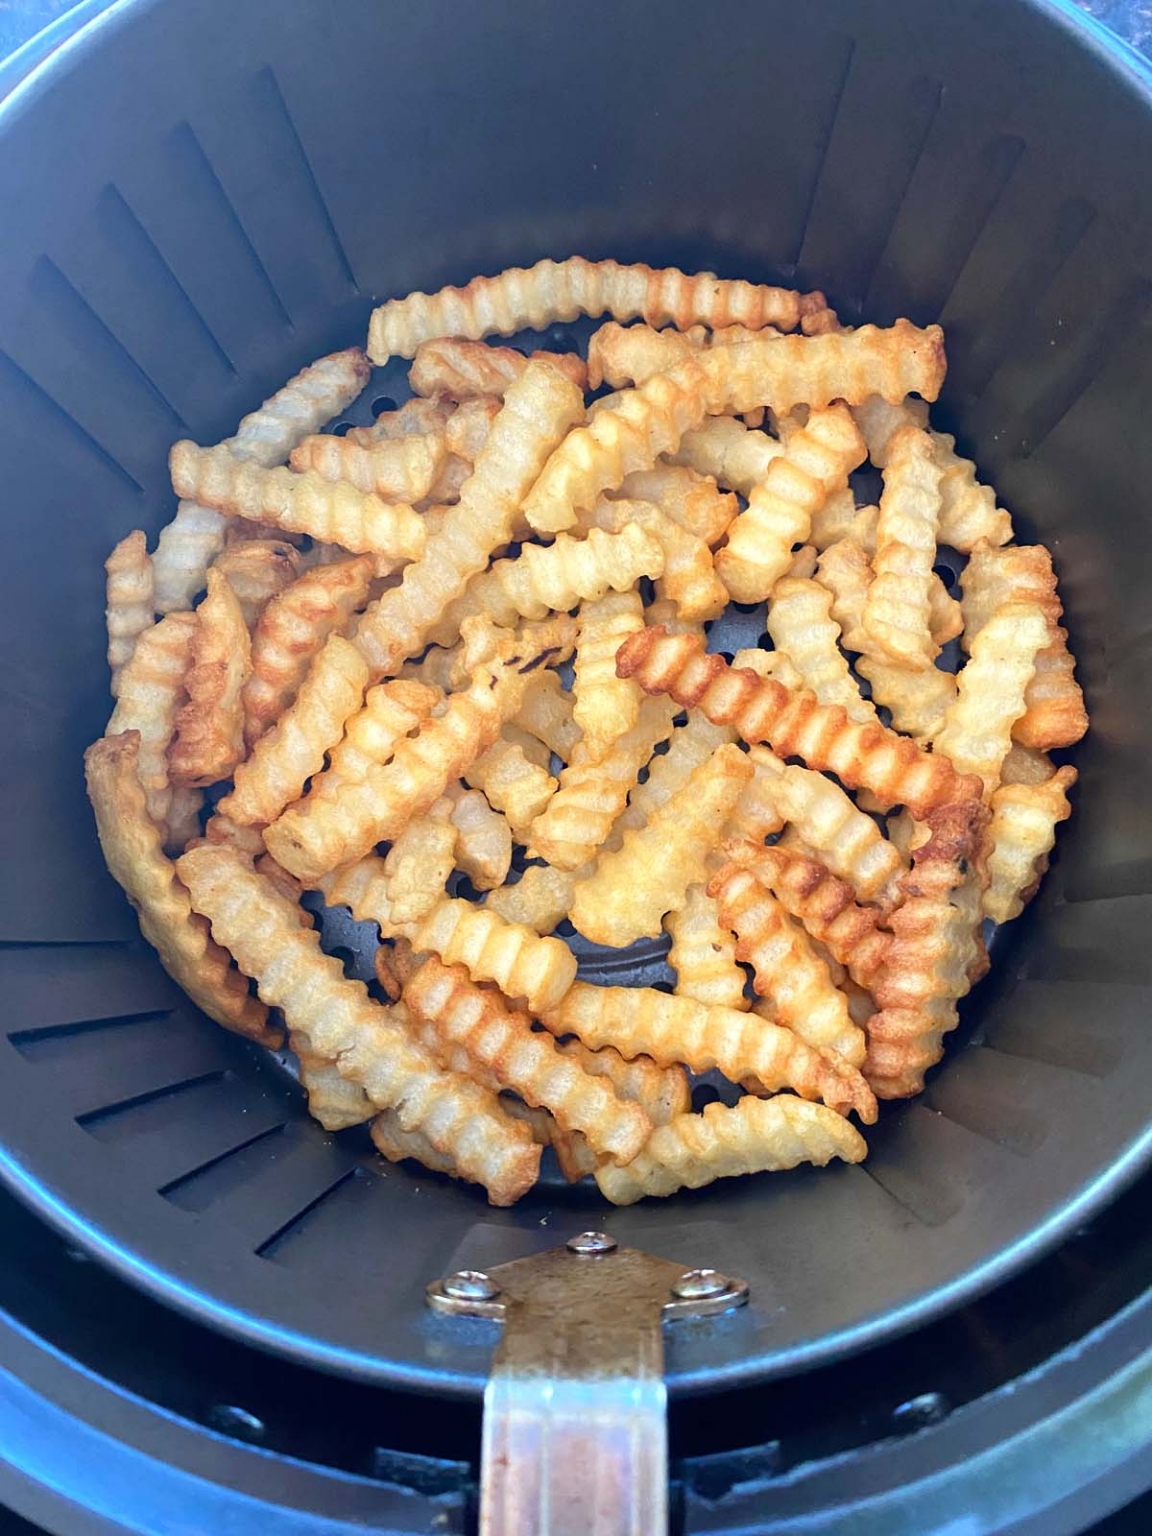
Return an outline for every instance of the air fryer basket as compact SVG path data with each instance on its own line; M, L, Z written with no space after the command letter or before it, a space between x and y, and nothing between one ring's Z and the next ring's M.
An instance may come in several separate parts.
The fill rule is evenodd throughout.
M0 689L5 854L0 869L0 1173L34 1207L146 1287L216 1325L329 1368L443 1391L476 1392L488 1367L491 1329L435 1320L421 1306L429 1277L529 1254L595 1222L638 1248L746 1276L753 1301L741 1314L673 1331L668 1360L672 1388L695 1389L796 1369L912 1324L1019 1266L1115 1192L1151 1150L1152 1035L1147 1028L1152 821L1148 816L1152 436L1143 424L1152 381L1152 98L1146 78L1051 0L855 0L545 5L272 0L120 0L0 109L0 461L4 466L6 664ZM273 1062L209 1025L165 979L102 867L82 787L80 753L106 721L101 561L117 537L170 516L165 450L177 435L211 443L306 359L361 338L372 299L574 251L824 287L845 318L943 320L952 364L939 415L995 483L1023 538L1040 537L1053 548L1094 728L1080 750L1077 808L1041 897L998 946L997 965L923 1098L884 1115L862 1167L747 1180L607 1215L594 1192L544 1188L511 1212L489 1210L477 1192L370 1159L354 1136L332 1140L307 1120L298 1090ZM359 404L397 393L403 372L385 370Z

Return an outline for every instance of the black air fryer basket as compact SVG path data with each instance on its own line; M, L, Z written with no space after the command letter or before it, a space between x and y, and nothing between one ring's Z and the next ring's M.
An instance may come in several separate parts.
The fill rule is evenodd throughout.
M668 1380L674 1394L755 1382L840 1358L945 1311L1035 1258L1120 1191L1152 1151L1152 1033L1149 1029L1152 820L1148 814L1152 439L1152 92L1143 66L1106 47L1057 0L830 0L796 3L363 3L359 0L120 0L0 108L0 462L4 467L6 647L0 703L5 826L0 882L0 1173L22 1200L134 1283L215 1328L341 1375L440 1394L478 1395L491 1362L492 1330L430 1316L425 1283L459 1268L487 1269L601 1225L620 1243L747 1278L752 1302L737 1314L668 1332ZM128 528L156 530L172 513L165 454L177 436L212 443L307 359L362 339L373 300L573 252L823 288L845 320L943 322L951 367L937 417L997 488L1018 532L1052 548L1093 728L1075 756L1081 776L1074 812L1038 901L995 945L995 965L923 1097L882 1115L863 1166L723 1183L700 1193L608 1213L594 1191L544 1186L512 1211L492 1211L477 1191L373 1159L357 1136L326 1137L281 1064L210 1025L164 976L103 867L83 791L81 757L110 710L102 638L102 559ZM403 367L380 369L348 420L406 394Z

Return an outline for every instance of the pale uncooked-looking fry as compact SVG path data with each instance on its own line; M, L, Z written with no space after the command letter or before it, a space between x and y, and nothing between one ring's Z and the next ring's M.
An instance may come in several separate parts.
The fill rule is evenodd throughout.
M812 514L809 540L819 553L842 538L854 538L865 547L870 555L875 549L875 532L880 510L875 505L857 508L851 487L846 487L829 496L820 508Z
M118 696L120 674L134 652L139 636L153 625L155 608L153 562L147 551L147 539L143 531L137 529L120 541L105 562L106 580L106 623L108 639L107 658L111 673L110 690L114 698Z
M148 813L164 838L173 798L167 755L184 689L196 632L196 619L192 613L170 614L140 634L132 656L121 672L119 695L106 729L109 736L132 730L140 734L137 767L145 794Z
M665 916L664 924L671 941L667 960L677 977L675 993L709 1007L724 1007L738 1011L747 1011L749 1003L744 991L746 975L736 961L734 936L720 924L715 900L708 895L704 883L693 883L686 890L682 904Z
M615 657L626 638L644 629L643 606L638 592L611 592L596 600L583 602L579 609L577 647L574 668L574 719L581 729L584 748L594 760L603 757L617 738L631 730L638 720L641 696L639 686L617 675Z
M727 592L715 571L713 559L707 542L678 524L653 503L604 497L581 521L589 530L588 541L598 529L621 538L628 534L635 538L643 532L655 542L660 552L660 570L643 571L638 574L654 577L658 598L672 602L678 614L686 620L701 623L719 616L727 602Z
M297 473L285 468L270 468L237 459L225 445L205 449L184 440L173 445L168 459L176 493L229 515L240 515L340 545L354 553L372 552L398 562L417 559L424 551L428 530L420 515L404 504L386 501L343 481L329 482L314 472Z
M444 897L447 883L455 864L456 831L451 820L452 802L443 796L432 805L424 815L413 818L394 840L384 860L384 866L393 921L398 927L419 921Z
M1069 817L1071 809L1066 793L1077 781L1077 769L1066 765L1040 784L1002 784L992 793L988 864L989 884L983 899L983 914L997 922L1005 922L1017 917L1037 890L1055 841L1056 825Z
M411 925L399 923L395 919L392 902L391 883L384 859L375 854L369 854L339 866L315 881L315 887L321 891L328 906L346 906L357 921L372 922L377 925L383 938L409 937Z
M443 431L446 427L451 414L451 405L443 401L414 397L397 409L381 413L370 426L351 427L344 436L349 440L364 446L374 442Z
M830 493L846 484L848 473L864 459L864 443L845 405L838 404L811 412L806 426L790 435L784 455L772 462L763 481L752 489L746 510L729 526L727 543L716 557L716 569L731 596L739 602L758 602L769 596L776 582L786 573L792 561L793 546L804 543L810 535L812 517Z
M1010 747L1012 727L1024 712L1026 688L1036 669L1036 657L1048 639L1048 626L1042 614L1029 604L1010 602L997 609L972 640L969 660L958 676L956 699L947 710L942 728L935 737L935 751L947 755L961 773L977 773L983 781L986 795L999 783L1000 768Z
M367 663L352 644L334 635L317 657L294 701L268 733L258 740L250 757L236 767L233 790L220 804L223 811L242 823L263 825L273 822L302 792L307 780L322 770L327 743L341 736L346 722L360 709L368 677Z
M544 812L557 789L557 780L544 768L529 760L521 747L500 738L463 771L463 779L469 787L483 791L491 806L505 815L517 841L525 842L534 819Z
M682 1062L695 1072L717 1069L734 1082L750 1078L768 1092L788 1087L806 1098L820 1098L844 1113L854 1109L867 1124L876 1118L876 1103L858 1071L833 1053L814 1048L791 1030L752 1014L707 1007L691 999L640 987L597 987L577 982L557 1008L545 1014L542 1021L556 1034L575 1033L592 1049L609 1044L626 1056L646 1055L663 1067Z
M838 706L821 706L810 691L791 691L772 678L759 678L749 669L734 669L720 656L705 653L703 641L695 635L670 636L659 627L645 629L625 643L616 660L621 675L634 676L647 693L667 693L681 705L701 709L715 723L733 725L747 742L768 742L781 757L801 756L814 768L833 771L849 788L867 788L887 806L903 804L918 812L957 796L961 778L945 757L928 754L911 741L877 724L852 723Z
M894 939L871 987L878 1011L867 1023L868 1049L864 1072L878 1098L903 1098L922 1089L925 1071L941 1058L944 1035L957 1023L957 1003L987 969L987 956L981 935L982 894L984 883L984 836L989 814L978 798L954 802L927 812L930 839L913 851L913 868L901 881L902 899L888 919Z
M422 814L496 738L505 719L514 714L527 680L512 668L501 668L498 675L481 670L469 689L449 696L442 714L424 721L416 735L396 741L391 761L385 764L368 763L360 780L338 782L333 792L326 794L317 786L304 801L284 812L265 834L267 845L280 864L307 883L348 860L362 856L379 841L395 837L412 816Z
M449 788L449 796L453 804L451 819L456 832L455 863L468 877L476 890L489 891L499 887L506 878L511 864L512 848L512 833L506 818L492 808L482 791Z
M691 711L685 724L670 733L668 751L651 758L646 781L632 788L626 809L622 810L616 823L616 831L621 832L642 827L649 819L719 748L735 739L735 732L728 727L715 725L700 712Z
M464 1077L441 1070L431 1055L411 1039L397 1011L373 1003L362 983L345 978L340 961L321 952L318 934L299 925L293 906L234 849L202 847L183 856L178 868L198 911L202 911L245 973L252 976L263 999L281 1010L290 1029L304 1031L316 1053L336 1062L342 1074L362 1086L377 1108L399 1110L403 1127L423 1131L436 1151L452 1156L463 1176L484 1184L494 1205L512 1203L535 1181L540 1153L527 1130L504 1117L494 1096Z
M752 769L738 747L733 744L720 747L640 829L626 831L619 849L601 854L593 874L576 886L570 919L580 933L595 942L621 948L641 937L659 937L663 915L679 904L688 885L704 878L708 850L714 845Z
M855 1067L864 1061L865 1037L850 1018L844 997L833 983L829 970L802 925L793 919L782 904L748 871L729 864L710 879L707 891L717 899L721 920L737 935L736 957L752 966L754 991L772 1002L775 1019L813 1047L837 1053Z
M308 436L292 450L289 461L294 472L313 472L329 482L346 481L361 492L397 502L416 503L428 495L448 455L447 433L428 433L376 441L366 445L330 434Z
M296 578L300 562L299 553L294 546L278 538L229 541L211 567L224 575L237 598L246 624L250 632L254 629L267 604Z
M343 630L353 614L367 599L374 572L372 556L363 555L307 570L270 601L260 616L252 636L251 674L242 692L245 742L250 749L293 701L308 670L309 663L331 633Z
M926 401L912 397L899 401L891 402L876 394L857 403L852 408L853 416L864 438L871 463L880 470L887 466L890 447L897 433L908 426L924 429L928 426L929 410Z
M307 1093L309 1113L328 1131L339 1131L372 1119L378 1112L361 1086L342 1077L333 1061L314 1052L307 1034L301 1030L293 1030L288 1043L297 1057L300 1083Z
M493 347L447 335L422 342L415 350L408 381L418 396L444 397L461 402L483 397L503 397L509 385L522 375L530 360L544 360L566 375L582 390L587 387L587 367L577 354L539 351L527 356L511 347Z
M110 873L124 891L137 914L143 936L157 952L163 966L199 1008L226 1028L268 1045L279 1045L283 1033L268 1021L266 1007L250 995L246 978L233 968L228 952L213 942L204 919L195 915L187 892L173 864L166 858L137 773L141 734L134 729L100 739L85 754L86 781L103 853Z
M1026 746L1043 751L1072 744L1084 734L1088 724L1081 691L1074 678L1074 664L1067 646L1067 633L1059 624L1062 613L1049 551L1042 546L1017 546L998 550L985 543L977 544L961 578L965 634L962 643L970 650L975 638L996 608L1008 601L1027 603L1043 614L1049 628L1046 643L1036 658L1036 671L1027 688L1025 713L1014 723L1013 736Z
M349 405L367 382L370 370L362 349L352 348L322 358L305 368L259 408L243 419L235 436L224 445L236 457L268 467L285 462L293 445ZM179 502L174 520L161 531L154 559L157 610L161 613L189 607L196 593L204 586L206 570L223 546L226 520L220 512L187 500Z
M475 906L461 899L443 899L425 915L411 939L415 950L433 950L447 964L463 964L475 981L493 981L508 998L524 997L529 1009L535 1013L554 1006L569 988L576 974L576 958L565 943L505 920L493 908Z
M679 465L661 462L648 469L627 475L618 493L627 500L651 502L673 521L711 546L719 542L739 510L735 494L721 492L713 478ZM725 425L728 418L716 418L706 424L705 430Z
M768 847L742 842L725 843L725 852L734 864L751 870L758 880L769 888L792 917L798 919L812 938L823 945L859 986L867 988L877 967L883 962L891 939L881 928L882 915L877 908L858 905L852 886L836 877L823 863L798 851L777 845Z
M675 268L654 269L642 264L623 265L612 261L590 262L579 256L559 262L544 260L529 269L511 268L493 277L478 277L462 288L447 287L432 295L417 292L374 309L369 323L368 356L380 366L393 356L412 357L421 344L438 337L462 337L474 341L491 334L509 335L526 328L541 330L558 321L568 322L580 315L610 315L619 322L639 318L651 325L672 324L682 331L697 323L719 328L735 322L756 330L768 324L791 331L801 320L801 295L786 289L721 279L710 273L687 274Z
M206 596L196 612L190 662L184 681L187 697L176 713L174 738L168 751L171 782L195 787L209 785L228 777L244 755L242 691L250 672L250 636L237 598L224 575L214 569L208 572Z
M890 446L872 564L874 576L866 594L862 620L863 629L873 648L887 659L912 671L923 671L932 665L939 649L931 634L929 597L935 557L940 507L940 472L931 440L927 432L910 426L896 433Z
M463 966L445 964L431 956L407 979L403 996L414 1017L430 1027L442 1060L466 1071L473 1062L492 1089L514 1089L530 1106L549 1109L561 1129L583 1133L592 1149L622 1165L638 1154L653 1126L640 1105L617 1097L610 1079L587 1073L578 1057L560 1051L548 1035L533 1032L527 1015L513 1013L497 992L476 986Z
M401 586L386 594L364 614L355 639L380 677L394 671L404 659L421 651L426 633L449 603L458 598L469 580L483 569L493 551L509 542L522 501L554 446L584 411L581 390L547 362L533 362L507 390L504 403L457 505L449 509L425 556L406 569Z
M683 1115L655 1131L636 1161L623 1169L604 1164L595 1171L600 1192L615 1205L629 1205L646 1196L668 1196L683 1188L699 1188L720 1178L791 1169L804 1162L823 1167L837 1157L850 1164L864 1160L868 1146L852 1124L825 1106L785 1095L767 1099L745 1096L732 1108L719 1103L708 1104L701 1115Z
M746 497L765 479L772 462L784 454L784 444L761 431L752 430L733 418L718 416L710 419L696 429L685 433L676 452L670 456L672 464L711 478L723 486ZM629 494L643 496L645 492L630 475L623 488Z
M577 881L592 869L590 864L571 872L546 864L527 866L518 882L491 891L484 904L510 923L527 927L539 934L550 934L568 914Z
M876 719L875 706L862 696L838 643L840 636L839 626L830 617L832 595L817 582L788 577L776 583L767 616L767 629L777 650L785 653L797 669L805 685L823 705L840 704L851 719L865 723Z
M1047 754L1014 742L1001 767L1001 783L1005 785L1020 784L1035 785L1047 782L1055 771L1055 765Z
M668 371L698 348L699 340L674 329L657 330L645 325L626 327L609 320L590 337L588 347L588 382L591 389L596 390L606 383L614 390L643 383L656 374Z
M581 737L581 730L574 720L572 695L562 688L559 677L553 670L538 669L532 676L514 721L522 729L533 735L563 762L568 763Z

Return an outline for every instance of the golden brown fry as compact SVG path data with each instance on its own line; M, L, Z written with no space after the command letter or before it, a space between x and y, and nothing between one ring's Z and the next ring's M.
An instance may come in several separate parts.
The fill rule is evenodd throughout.
M721 746L640 829L625 832L619 850L602 853L594 873L577 886L570 916L577 930L595 943L623 948L639 937L659 937L663 915L680 903L689 884L703 880L707 858L753 769L737 746Z
M1024 712L1026 688L1036 669L1036 657L1047 641L1048 627L1043 615L1031 605L1011 602L998 609L973 638L969 661L958 676L957 694L935 739L935 752L946 754L960 772L980 774L987 795L996 787L1004 759L1010 747L1012 727Z
M631 789L626 810L622 808L615 828L619 833L644 826L652 815L676 793L694 772L710 759L716 750L735 739L735 732L727 727L714 725L700 712L690 711L686 724L674 730L670 729L674 707L669 707L664 718L669 729L664 732L670 742L667 752L651 757L647 780Z
M758 602L769 596L776 582L786 573L792 561L793 546L804 543L810 536L812 517L831 493L846 484L848 473L864 459L864 443L845 405L838 404L810 413L807 425L790 436L784 456L773 461L763 481L751 491L747 508L729 527L727 544L716 557L716 569L732 597L739 602Z
M294 701L268 733L258 740L250 757L236 768L233 791L221 803L221 809L240 823L264 825L274 822L284 808L299 797L307 780L322 770L327 743L341 736L346 722L360 709L368 677L367 665L352 643L334 635L315 660Z
M409 936L413 925L397 921L393 906L393 889L385 859L375 854L369 854L341 865L313 882L323 895L327 906L346 906L357 921L375 923L384 939ZM433 903L444 893L442 888L433 894ZM418 825L423 818L415 818Z
M875 907L858 906L852 886L835 876L822 862L799 852L778 846L765 847L743 842L725 843L725 853L736 866L749 869L776 897L788 913L802 923L809 936L824 946L860 987L868 988L877 967L884 961L891 937L880 928L881 914Z
M502 668L498 675L481 670L469 689L449 696L442 715L424 720L416 735L396 740L391 761L383 765L369 761L360 780L337 780L334 790L324 793L322 776L307 798L285 812L266 832L266 845L281 864L300 879L310 882L342 863L366 854L377 842L395 837L411 817L423 814L451 783L494 741L505 719L515 713L527 679L512 669Z
M983 898L983 914L997 922L1006 922L1018 916L1037 890L1054 843L1056 826L1071 814L1067 791L1076 783L1077 769L1067 765L1054 773L1048 781L1037 784L1003 784L992 793L988 862L989 884Z
M528 759L521 747L501 737L464 770L463 779L470 787L482 791L493 808L503 813L518 842L526 841L529 828L536 817L543 813L558 788L557 781L547 771Z
M414 1016L433 1030L442 1060L464 1071L474 1062L487 1086L515 1090L530 1106L547 1108L563 1130L584 1134L593 1150L623 1165L638 1153L651 1131L652 1123L639 1105L617 1097L610 1078L589 1074L578 1057L560 1051L548 1035L533 1032L527 1015L512 1013L497 992L476 986L462 966L444 964L430 956L405 983L404 998Z
M863 627L864 606L873 575L870 557L863 545L853 538L846 537L833 542L823 549L818 559L816 578L831 595L830 616L840 629L840 641L846 650L859 654L871 649L870 639Z
M257 464L237 460L226 446L204 449L184 440L174 445L168 458L174 487L179 494L228 515L240 515L341 545L353 553L375 552L398 562L417 559L424 552L427 530L422 518L409 506L385 501L342 481L330 482L314 472L297 473L285 468L266 469Z
M803 927L790 916L785 908L749 871L728 864L710 879L707 891L716 898L722 922L736 934L736 956L753 967L756 995L770 998L776 1020L812 1047L836 1053L855 1067L864 1061L865 1038L848 1014L846 1003Z
M449 453L446 433L427 433L380 440L364 445L344 437L322 434L307 437L292 450L289 461L291 468L299 473L315 472L322 480L347 482L363 493L381 497L386 501L415 503L428 495Z
M787 577L775 585L767 617L767 629L778 652L786 654L799 673L804 686L812 691L821 705L842 705L849 718L859 722L875 721L876 713L873 704L862 696L839 646L840 629L830 616L832 595L815 581Z
M514 720L519 727L533 735L551 752L565 763L569 762L582 734L574 719L572 695L563 688L555 671L541 668L532 674L522 702Z
M370 370L363 352L357 347L318 360L300 372L256 411L243 418L236 435L222 446L236 457L267 467L284 463L293 445L346 407L365 386ZM161 531L154 561L157 610L162 613L190 607L195 594L204 587L207 568L223 547L227 521L219 512L191 501L180 501L173 521Z
M618 492L625 500L648 502L657 505L664 514L680 527L712 546L721 540L738 511L737 497L730 493L721 493L714 479L681 466L662 462L647 470L638 471L626 477ZM707 423L705 429L724 425L726 419L718 418Z
M547 362L533 362L507 390L504 404L457 505L448 509L438 535L430 542L426 556L406 569L401 586L385 594L363 617L355 639L379 677L394 672L402 661L422 650L426 635L446 607L460 596L469 580L483 570L492 552L509 543L522 501L554 446L583 412L583 398L578 388Z
M399 742L416 730L441 702L443 695L439 689L413 680L396 679L368 690L362 708L347 722L343 740L330 750L328 769L312 784L312 792L319 796L332 795L340 784L361 781L373 766L384 764L391 758Z
M268 1021L265 1006L249 995L247 979L233 968L229 954L210 939L206 922L194 914L187 891L177 876L177 871L161 850L160 836L148 810L138 774L140 732L131 729L99 740L85 754L86 780L101 845L109 871L123 889L138 916L142 935L155 949L165 969L203 1011L225 1027L267 1045L279 1045L283 1033Z
M1045 753L1026 747L1014 742L1001 767L1001 784L1006 785L1036 785L1046 783L1056 771L1051 758Z
M456 830L451 821L453 802L443 796L422 816L413 818L394 840L383 862L393 923L399 928L420 921L444 896L448 880L455 866Z
M316 932L299 927L293 907L233 849L204 847L184 855L178 867L196 905L254 980L263 999L281 1010L290 1029L305 1032L315 1053L336 1063L342 1075L361 1085L378 1109L397 1109L403 1129L422 1131L437 1152L453 1157L463 1176L484 1184L494 1205L512 1203L535 1181L540 1154L527 1129L504 1117L493 1095L467 1079L439 1068L432 1056L410 1037L401 1011L372 1003L363 984L345 977L339 961L322 953Z
M613 592L598 599L581 603L578 618L579 625L574 673L574 719L581 729L583 746L593 760L604 757L616 739L630 731L638 720L641 696L639 686L617 675L615 657L624 639L644 629L643 609L639 593Z
M947 758L926 754L916 744L876 724L850 722L840 707L820 705L809 691L792 692L772 678L761 679L749 670L731 668L721 656L705 654L702 640L693 635L669 636L660 628L648 628L628 640L617 656L617 669L622 675L635 677L647 693L668 693L678 704L701 709L715 723L733 725L747 742L768 742L781 757L800 756L815 769L833 771L848 788L867 787L886 805L906 804L916 813L957 796L960 780Z
M577 982L557 1009L546 1014L543 1021L554 1034L576 1033L592 1049L610 1044L624 1056L648 1055L661 1067L683 1062L693 1072L717 1069L734 1082L750 1078L768 1092L788 1087L805 1098L818 1098L841 1111L855 1110L867 1124L876 1118L876 1103L858 1071L834 1054L811 1047L790 1030L749 1013L707 1007L691 999L640 987L597 987Z
M228 540L223 551L213 563L213 568L225 576L239 602L245 623L250 632L254 629L267 604L295 579L300 565L299 553L294 546L280 539Z
M540 936L525 927L506 921L494 910L457 899L442 899L422 920L411 940L416 951L435 951L447 965L463 964L475 981L493 981L509 999L523 997L533 1014L555 1005L569 988L576 974L576 958L561 940Z
M453 805L451 820L456 832L455 863L468 877L477 890L488 891L500 886L507 876L511 864L512 834L507 819L492 808L482 791L450 787L449 796Z
M861 625L873 651L907 670L923 671L932 665L940 647L933 641L930 620L930 597L940 509L940 472L931 438L926 432L909 426L896 433L890 445L872 564L874 576L866 595Z
M715 900L708 895L704 883L693 883L687 888L682 905L667 914L663 922L671 940L667 963L677 974L675 995L688 998L707 1007L723 1007L737 1011L746 1011L750 1005L744 992L745 974L736 961L734 936L720 924Z
M312 1051L310 1039L304 1031L295 1030L291 1033L289 1043L298 1060L300 1083L307 1093L309 1113L329 1132L339 1131L372 1119L377 1111L361 1086L344 1078L331 1060Z
M477 277L464 288L447 287L431 295L417 292L374 309L369 326L368 356L380 366L393 356L412 357L423 342L451 335L476 340L490 334L509 335L525 328L540 330L558 321L570 321L581 315L609 314L619 321L641 318L651 325L672 324L682 331L697 323L719 328L735 322L756 330L767 324L791 330L799 323L801 296L786 289L719 279L711 272L688 275L674 268L661 269L574 257L560 262L545 260L528 269L511 268L493 277Z
M1074 678L1074 663L1067 647L1067 633L1059 624L1062 613L1049 551L1042 546L1018 546L999 550L982 543L977 545L961 578L965 632L963 643L968 650L996 608L1009 601L1028 604L1044 615L1048 628L1046 643L1036 658L1036 670L1026 692L1026 710L1013 727L1013 736L1024 745L1041 751L1072 744L1083 736L1088 724L1081 691Z
M771 464L785 453L784 445L762 431L751 430L734 418L719 416L707 420L697 429L684 433L678 450L671 456L672 464L711 478L723 486L746 497L765 480ZM644 496L647 492L636 483L636 477L630 476L623 486L628 495ZM728 522L737 514L734 504Z
M727 602L727 592L715 571L711 552L706 541L682 527L653 503L623 499L601 498L581 522L591 530L587 536L589 542L598 528L617 537L644 535L654 541L660 553L656 562L662 569L639 572L654 578L658 597L673 603L678 614L690 622L704 622L719 616Z
M604 1164L595 1173L602 1194L615 1205L629 1205L647 1195L668 1196L683 1188L699 1188L719 1178L790 1169L804 1162L824 1167L836 1156L849 1163L861 1162L868 1152L865 1141L850 1123L826 1107L789 1096L780 1096L766 1100L747 1095L731 1108L718 1103L707 1105L702 1115L684 1115L654 1132L644 1150L632 1164L622 1170Z
M976 797L930 810L924 818L930 830L930 839L912 852L913 868L901 881L902 900L888 919L894 939L871 987L879 1011L867 1023L868 1051L864 1072L878 1098L903 1098L922 1089L924 1072L943 1055L943 1035L957 1024L957 1002L988 967L981 931L981 913L984 878L984 836L989 813Z
M343 631L354 613L367 599L374 572L372 556L363 555L307 570L270 602L261 615L252 636L251 674L243 690L244 734L249 750L294 700L311 661L331 633Z
M139 635L132 657L121 672L119 695L106 730L110 736L131 730L139 733L138 770L146 798L148 813L164 839L173 802L167 755L192 656L198 621L192 613L180 613L167 616Z
M187 698L176 713L174 740L169 750L169 770L172 783L202 787L228 778L244 754L241 693L250 673L250 636L237 598L224 575L214 569L209 571L207 596L197 610L190 662L184 681Z
M609 320L591 335L588 345L588 385L594 391L606 383L616 390L632 385L642 384L655 375L669 370L697 350L700 338L690 337L675 329L657 330L645 325L624 326Z
M154 624L154 581L152 560L147 551L147 539L143 531L135 530L117 544L105 563L106 579L106 621L108 637L107 659L112 674L110 690L114 698L118 696L120 673L133 654L139 636Z
M889 401L877 395L866 398L853 406L852 414L865 440L870 461L876 468L883 469L887 466L890 448L898 432L909 426L924 429L928 428L929 410L925 401L912 397L899 401Z
M503 397L509 385L521 376L530 360L545 360L583 391L587 386L587 369L582 359L571 353L535 352L528 357L515 349L483 345L477 340L462 340L452 336L441 336L421 343L415 350L408 381L418 396L443 397L462 402L483 397Z

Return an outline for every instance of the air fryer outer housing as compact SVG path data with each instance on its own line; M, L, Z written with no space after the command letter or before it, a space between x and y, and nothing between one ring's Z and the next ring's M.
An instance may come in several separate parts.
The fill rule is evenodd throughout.
M421 1305L426 1280L459 1267L493 1265L599 1223L621 1241L747 1276L754 1301L737 1316L671 1331L667 1355L673 1392L729 1387L829 1361L939 1314L1035 1257L1118 1191L1148 1159L1152 1037L1147 1028L1152 821L1147 814L1151 436L1149 432L1152 117L1146 71L1104 48L1057 3L899 0L682 4L364 4L307 0L121 0L0 108L0 460L5 467L7 665L0 689L7 846L0 870L0 1174L33 1208L137 1283L215 1327L321 1368L393 1385L475 1396L491 1359L491 1329L430 1318ZM102 559L130 527L156 531L172 513L165 452L177 436L212 443L307 359L362 338L372 300L575 251L824 288L845 319L943 321L952 365L938 417L996 486L1023 539L1039 537L1053 549L1094 729L1079 750L1076 813L1040 898L997 947L997 965L924 1097L884 1115L864 1166L751 1180L608 1214L594 1191L543 1189L510 1212L488 1210L477 1192L373 1160L355 1138L330 1139L307 1120L299 1090L271 1061L207 1023L163 975L102 866L82 788L81 753L107 720ZM359 408L404 388L397 365L378 373Z

